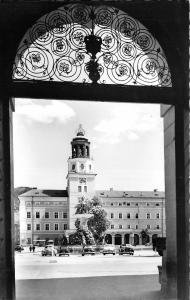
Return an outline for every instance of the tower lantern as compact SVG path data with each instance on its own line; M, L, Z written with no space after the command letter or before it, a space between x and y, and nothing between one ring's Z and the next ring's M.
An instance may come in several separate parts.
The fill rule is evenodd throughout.
M71 143L72 147L72 158L89 158L90 156L90 143L86 137L85 139L85 133L84 129L83 129L81 124L80 124L78 129L76 132L76 137L74 138L73 139Z

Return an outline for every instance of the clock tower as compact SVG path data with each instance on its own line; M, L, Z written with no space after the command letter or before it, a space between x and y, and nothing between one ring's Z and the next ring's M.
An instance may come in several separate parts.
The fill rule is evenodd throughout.
M76 229L75 225L76 217L75 213L76 211L76 206L81 198L83 197L90 200L92 199L95 193L95 177L96 175L94 169L94 164L93 160L90 155L90 143L85 136L85 131L80 124L78 130L76 131L76 135L71 142L72 156L68 160L67 188L68 189L69 205L69 227L68 229L72 231Z

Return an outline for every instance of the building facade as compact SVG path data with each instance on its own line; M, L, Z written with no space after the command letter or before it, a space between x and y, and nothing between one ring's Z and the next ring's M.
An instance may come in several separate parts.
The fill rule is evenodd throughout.
M153 239L158 236L165 236L165 201L164 192L155 191L114 191L114 189L97 191L95 188L95 179L97 174L95 173L94 162L90 155L90 141L85 137L85 133L81 125L71 143L72 153L68 160L67 190L41 190L34 188L20 196L20 242L29 244L39 240L57 239L64 233L68 237L76 230L75 223L77 218L76 214L76 206L82 197L86 198L90 200L96 195L102 200L102 205L106 212L110 225L105 235L105 242L118 245L131 243L135 245L142 244L142 237L141 232L145 231L147 235L147 243L151 244Z

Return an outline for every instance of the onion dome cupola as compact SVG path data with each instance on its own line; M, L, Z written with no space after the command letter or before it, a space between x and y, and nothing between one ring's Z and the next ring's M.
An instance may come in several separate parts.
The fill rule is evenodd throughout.
M84 129L83 129L81 124L80 124L78 129L76 132L76 137L74 138L73 139L71 143L72 147L72 158L90 158L90 143L86 137L85 139L85 133Z

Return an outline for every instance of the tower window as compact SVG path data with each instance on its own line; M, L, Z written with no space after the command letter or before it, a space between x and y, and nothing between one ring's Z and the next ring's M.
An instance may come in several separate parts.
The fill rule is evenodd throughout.
M67 212L63 213L63 218L67 218L67 213L65 213Z
M31 212L27 212L27 218L31 218Z
M49 218L49 212L45 212L45 218Z
M78 186L78 192L82 192L82 187L80 186Z
M147 213L146 215L147 219L150 219L150 213Z
M45 230L48 231L50 230L50 225L49 224L45 224Z
M39 231L40 229L40 224L36 224L36 230Z
M31 224L27 224L27 230L30 231L31 229Z
M36 212L36 218L40 218L40 212Z

